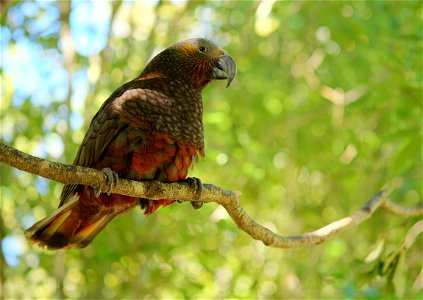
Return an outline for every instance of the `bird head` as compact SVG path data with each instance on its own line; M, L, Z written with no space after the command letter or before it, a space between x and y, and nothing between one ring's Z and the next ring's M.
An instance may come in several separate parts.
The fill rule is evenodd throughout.
M146 67L141 76L152 76L152 74L171 78L181 79L187 81L200 90L213 80L227 80L227 87L230 85L236 74L237 70L235 62L227 53L227 52L210 41L200 38L195 38L180 42L166 49L153 58L151 62Z

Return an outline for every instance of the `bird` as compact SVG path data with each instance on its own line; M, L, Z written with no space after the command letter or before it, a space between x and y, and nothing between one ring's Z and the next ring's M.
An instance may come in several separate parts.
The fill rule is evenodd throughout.
M213 80L226 80L228 88L238 72L236 63L226 51L207 39L201 38L194 38L179 42L167 48L155 56L147 65L140 75L116 89L103 104L92 120L74 160L74 165L88 167L103 171L111 187L121 178L140 181L155 180L168 183L188 180L187 175L189 169L199 158L204 156L203 102L202 91ZM80 249L88 246L107 224L116 217L137 206L143 209L146 216L152 215L159 207L170 205L174 200L167 199L153 200L103 192L91 187L77 184L68 184L63 187L59 207L52 215L36 223L25 231L26 237L34 244L50 250L69 249ZM189 180L193 185L201 188L201 180ZM199 208L202 202L191 202L195 208Z

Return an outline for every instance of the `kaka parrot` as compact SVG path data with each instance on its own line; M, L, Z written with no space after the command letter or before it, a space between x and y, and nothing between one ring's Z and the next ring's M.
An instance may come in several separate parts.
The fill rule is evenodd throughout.
M169 47L153 58L139 76L118 88L103 104L92 120L74 161L75 165L103 170L109 179L110 185L118 177L134 180L158 180L164 182L185 181L189 167L204 153L202 90L213 80L227 80L228 87L236 75L236 63L225 51L206 39L198 38L183 41ZM24 232L34 244L54 250L86 247L112 219L138 205L142 208L147 216L153 213L161 206L168 205L175 201L164 199L156 201L116 194L101 193L88 186L72 184L64 186L59 207L54 214L38 222Z

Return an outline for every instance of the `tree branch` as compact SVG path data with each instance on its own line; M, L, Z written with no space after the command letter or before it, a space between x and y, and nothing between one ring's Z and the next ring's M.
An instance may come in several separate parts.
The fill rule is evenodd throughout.
M320 243L339 232L358 225L370 217L379 208L396 215L405 217L423 216L423 205L411 208L403 207L392 202L388 197L388 192L379 192L359 210L349 216L333 222L317 230L299 235L285 237L277 234L255 222L240 205L239 199L240 193L222 189L210 184L204 184L202 193L199 201L206 202L214 202L223 206L239 228L255 239L262 241L265 245L280 248L293 248ZM105 174L97 170L73 165L68 165L50 161L32 156L4 144L0 142L0 161L18 169L66 184L81 184L104 190L108 190L107 179ZM185 182L171 183L164 183L157 181L147 181L141 182L123 179L119 179L118 183L112 188L111 193L145 198L153 200L166 199L189 201L194 201L196 191Z

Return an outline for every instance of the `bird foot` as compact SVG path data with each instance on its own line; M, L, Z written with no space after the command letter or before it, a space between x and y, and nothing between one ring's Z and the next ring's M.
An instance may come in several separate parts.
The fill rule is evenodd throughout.
M190 202L194 209L198 209L202 207L204 203L198 200L201 198L203 187L202 183L200 179L195 177L189 177L184 180L197 192L195 192L194 201L192 202Z
M109 196L110 196L110 192L116 185L118 181L119 177L117 173L111 169L109 168L104 168L100 171L103 173L104 173L107 179L108 189L104 192ZM103 191L102 191L99 189L95 189L95 196L98 198Z

